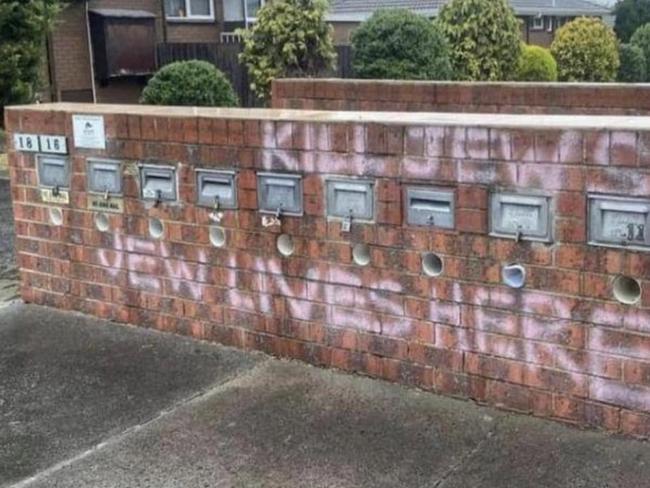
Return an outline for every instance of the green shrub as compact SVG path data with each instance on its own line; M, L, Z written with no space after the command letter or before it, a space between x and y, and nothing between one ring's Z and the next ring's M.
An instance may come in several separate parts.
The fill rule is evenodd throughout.
M558 65L558 80L563 81L609 82L615 80L619 65L618 42L612 29L599 19L593 18L580 17L562 26L556 33L550 49Z
M621 44L619 50L620 65L618 73L617 80L621 82L630 82L628 83L642 82L646 80L647 70L646 72L647 66L646 59L643 51L639 46L631 44Z
M161 68L149 81L142 94L141 103L152 105L205 106L224 107L238 106L238 100L230 83L223 73L213 65L204 61L192 60L172 63Z
M646 63L646 70L650 65L650 22L637 29L631 37L630 44L636 46L642 50ZM650 72L646 72L646 80L647 82L650 76Z
M41 63L44 57L44 49L46 37L60 8L59 0L28 0L16 1L0 0L0 127L3 123L3 117L4 107L9 105L30 103L34 101L37 92L41 81Z
M557 64L550 51L539 46L531 45L523 45L522 52L519 61L517 76L517 81L529 81L550 82L557 81Z
M457 79L464 80L479 81L506 80L515 77L521 49L519 22L507 0L452 0L441 9L437 21L450 45L452 66Z
M392 9L377 11L352 34L353 68L356 75L361 78L382 79L441 80L451 78L451 66L448 45L438 26L426 18L405 9Z
M257 13L257 20L250 29L238 31L243 38L244 48L239 60L246 65L251 79L251 89L262 99L268 98L273 79L283 77L305 77L314 76L333 68L336 58L332 35L332 27L326 22L327 0L274 0L266 3Z
M650 22L650 0L619 0L614 9L616 17L615 26L615 31L619 39L625 43L629 42L634 32L641 26Z

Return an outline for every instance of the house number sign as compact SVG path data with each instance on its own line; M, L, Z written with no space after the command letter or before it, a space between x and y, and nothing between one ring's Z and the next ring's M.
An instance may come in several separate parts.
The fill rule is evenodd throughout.
M14 134L14 146L17 151L53 154L68 154L67 141L65 136L26 134L16 133L18 134Z

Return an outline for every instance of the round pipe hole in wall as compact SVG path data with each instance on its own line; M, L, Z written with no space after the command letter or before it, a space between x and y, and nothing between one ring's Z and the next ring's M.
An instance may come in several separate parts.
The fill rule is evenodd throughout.
M209 237L211 244L215 247L220 248L225 246L226 242L226 233L224 228L217 226L211 226L209 232Z
M157 218L151 218L149 221L149 233L151 237L155 239L159 239L163 236L164 232L164 226L161 220Z
M63 213L61 209L59 208L49 208L49 219L52 225L59 226L63 225Z
M523 288L526 282L526 269L522 265L516 264L512 264L503 267L502 272L502 277L503 283L512 288L518 289Z
M294 253L295 249L295 244L293 239L290 235L286 234L281 234L277 239L276 244L278 252L283 256L288 257Z
M354 263L360 266L365 266L369 264L371 260L370 247L366 244L356 244L352 250L352 255Z
M621 303L628 305L633 305L638 303L641 299L642 289L639 281L633 278L625 276L619 276L614 280L613 289L614 297Z
M432 277L436 277L440 276L443 272L444 265L442 259L436 254L431 252L427 252L422 255L422 270L425 275Z
M109 217L104 213L97 213L94 220L96 228L101 232L107 232L110 228L110 224Z

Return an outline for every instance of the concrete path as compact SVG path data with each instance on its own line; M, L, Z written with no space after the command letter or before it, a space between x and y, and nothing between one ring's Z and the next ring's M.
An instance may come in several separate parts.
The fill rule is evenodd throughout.
M501 488L568 487L601 488L650 486L650 446L644 443L576 430L554 423L496 411L375 380L352 376L143 330L119 326L83 316L16 304L0 309L0 487L149 488L184 487L354 487Z

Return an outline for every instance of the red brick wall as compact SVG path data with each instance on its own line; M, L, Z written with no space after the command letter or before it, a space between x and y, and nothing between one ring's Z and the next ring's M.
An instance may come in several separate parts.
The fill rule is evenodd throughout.
M7 110L8 141L13 132L60 134L71 137L71 113L97 112L106 114L108 145L107 151L72 150L72 204L63 207L64 226L50 224L47 205L40 203L34 155L10 150L9 155L23 298L27 301L266 352L418 386L423 389L548 418L640 436L650 436L650 253L586 245L587 192L647 197L650 192L650 126L644 118L630 121L614 118L554 118L541 123L539 117L498 115L465 117L406 115L391 119L379 114L304 114L300 112L231 111L129 107L56 105ZM555 239L552 245L488 237L488 192L498 188L544 192L553 198ZM305 216L283 218L282 230L295 239L296 253L287 259L277 254L275 240L281 229L262 227L257 209L256 171L296 172L304 176ZM93 155L125 160L126 214L110 216L110 231L95 230L93 212L86 209L85 157ZM328 175L362 176L376 180L376 223L353 223L351 234L342 234L340 223L325 218L324 178ZM227 246L219 249L209 245L209 210L195 206L195 167L237 169L239 210L224 212ZM406 225L402 207L404 184L442 185L456 191L456 229L448 231ZM145 159L172 162L179 170L180 203L148 208L140 200L135 162ZM612 278L621 274L639 278L644 290L639 306L620 305L612 297ZM530 276L524 289L514 290L501 284L501 267L514 261L525 265ZM444 274L434 279L421 273L421 253L436 251L444 261ZM372 261L366 268L353 264L350 247L358 242L370 244ZM147 233L149 217L158 217L166 224L163 240L152 240Z
M525 83L473 83L384 81L368 80L314 79L276 80L273 85L272 104L274 108L338 110L475 112L486 113L586 114L621 115L641 115L650 113L650 84L575 84L557 83L547 84Z

